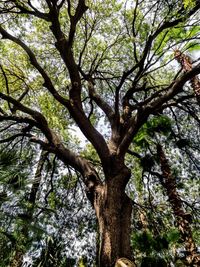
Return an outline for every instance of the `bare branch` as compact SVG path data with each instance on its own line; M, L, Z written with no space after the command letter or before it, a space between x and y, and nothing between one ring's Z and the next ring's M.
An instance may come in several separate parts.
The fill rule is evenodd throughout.
M143 71L144 67L144 64L150 50L151 50L152 44L153 42L160 33L167 29L169 29L179 24L179 23L184 21L195 13L200 7L200 3L196 3L198 4L191 10L190 10L188 14L184 14L184 15L178 18L171 21L165 21L158 27L154 33L150 34L148 38L147 39L145 46L143 50L141 59L132 67L127 71L123 73L122 77L116 89L116 107L118 106L119 92L121 88L126 80L127 77L131 74L137 69L139 70L135 76L135 81L136 83L138 79ZM117 112L117 107L116 110Z
M160 95L159 94L147 104L139 109L138 111L130 120L128 129L118 148L118 154L124 156L127 151L130 144L134 136L138 131L139 129L148 118L151 113L153 113L160 107L165 103L171 99L181 91L185 83L200 73L200 64L199 64L191 70L184 74L170 85L169 87L165 89L164 93Z
M12 41L22 47L24 51L28 54L31 64L36 68L43 78L44 80L44 85L54 97L55 99L65 106L68 106L69 102L58 93L55 89L48 75L38 62L34 54L28 46L19 39L10 34L0 26L0 33L2 34L3 38L8 39Z
M38 124L38 126L42 132L43 132L47 139L50 143L54 143L53 142L54 137L51 131L48 126L48 124L44 116L39 112L31 109L25 106L18 101L11 97L4 94L0 92L0 98L4 99L4 100L8 101L14 105L18 109L27 114L31 115L33 118Z
M0 63L0 67L5 80L6 89L7 93L7 95L10 95L10 92L8 79L4 69L2 65ZM10 102L8 102L8 106L11 112L12 108L10 105Z
M28 6L27 6L24 4L22 4L18 1L9 1L14 4L13 5L13 6L8 7L0 10L0 14L3 13L8 13L21 14L25 14L32 15L39 18L44 20L49 21L49 18L47 13L40 12L40 11L33 6L30 0L28 0ZM28 8L30 7L31 9Z
M111 126L113 125L114 113L114 112L110 106L97 94L94 88L94 86L93 82L89 80L88 82L89 94L90 96L95 102L104 112L108 118L111 124Z
M200 72L200 64L199 64L196 66L190 71L184 74L170 85L168 88L167 92L159 97L159 98L153 100L148 104L146 108L149 109L155 109L160 105L161 105L166 102L177 94L181 91L185 83L190 80L194 77L198 75Z

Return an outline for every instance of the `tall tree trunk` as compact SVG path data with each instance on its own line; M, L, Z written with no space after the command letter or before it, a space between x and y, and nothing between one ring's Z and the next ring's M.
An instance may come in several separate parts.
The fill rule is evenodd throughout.
M122 181L129 178L130 173L128 169L124 168L120 173L113 177L107 180L107 182L103 185L98 186L96 189L96 196L94 200L94 205L96 213L98 219L100 239L98 261L98 267L111 267L115 266L117 259L122 258L126 258L132 260L131 246L130 244L131 226L131 222L132 206L131 199L126 195L125 190L125 186L122 185Z
M200 254L198 253L197 252L197 248L194 241L190 225L191 221L191 215L185 212L184 208L183 207L182 201L177 191L176 182L176 178L172 175L170 166L167 159L163 149L161 145L157 144L157 153L160 161L163 179L162 184L165 189L170 203L175 217L178 228L180 232L181 236L182 239L185 244L186 254L187 252L186 259L187 263L189 266L193 266L195 267L200 266Z

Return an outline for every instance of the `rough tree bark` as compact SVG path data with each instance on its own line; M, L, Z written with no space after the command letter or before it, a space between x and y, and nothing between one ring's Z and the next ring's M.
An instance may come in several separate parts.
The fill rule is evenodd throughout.
M180 64L182 68L185 72L192 70L192 59L188 56L184 54L179 50L175 50L174 54L176 59ZM190 80L191 86L192 87L198 103L200 106L200 81L197 75Z
M116 260L123 257L132 260L133 256L131 249L130 243L131 225L132 203L131 199L125 194L125 188L130 178L131 172L123 163L123 159L119 160L115 159L111 161L108 160L108 165L105 172L105 181L102 182L93 168L85 159L76 156L76 166L83 175L86 188L86 193L89 200L95 210L98 223L99 235L99 239L100 241L98 245L99 249L98 254L98 267L111 267L115 266ZM61 145L57 148L60 150L59 157L64 161L68 162L68 157L69 155Z
M198 252L197 254L197 248L193 238L190 223L191 225L192 219L192 215L185 212L182 201L177 191L176 180L176 178L172 175L171 171L170 166L167 159L163 149L161 145L157 145L157 153L160 161L163 179L161 182L163 186L166 191L167 195L173 211L177 225L181 235L182 241L184 242L186 251L186 260L188 265L196 267L200 266L200 256Z
M117 259L123 257L127 258L131 260L132 256L130 243L131 225L131 221L132 205L131 201L127 195L126 195L124 186L121 185L121 181L130 176L130 171L124 167L124 169L119 172L119 174L109 179L107 183L97 188L97 194L94 200L94 205L96 213L98 220L100 236L99 261L99 266L103 266L107 267L114 266Z

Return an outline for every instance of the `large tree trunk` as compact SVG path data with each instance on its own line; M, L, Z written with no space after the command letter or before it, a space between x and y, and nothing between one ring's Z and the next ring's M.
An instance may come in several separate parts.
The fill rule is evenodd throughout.
M96 195L94 204L98 220L99 228L100 239L98 261L98 267L111 267L115 266L116 260L123 257L132 260L132 256L130 243L131 227L131 222L132 204L130 198L126 195L125 190L125 185L124 181L129 179L128 178L130 174L129 169L125 168L119 172L120 173L111 178L107 179L106 183L96 188Z

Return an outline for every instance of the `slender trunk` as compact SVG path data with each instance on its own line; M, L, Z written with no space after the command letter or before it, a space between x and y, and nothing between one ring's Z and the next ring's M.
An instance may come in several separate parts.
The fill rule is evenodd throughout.
M176 221L179 230L183 241L185 243L185 247L187 255L186 256L186 260L189 266L200 266L200 256L197 252L197 248L193 239L190 225L191 221L191 215L185 212L182 203L182 201L177 191L176 186L176 180L174 176L172 175L170 167L167 159L161 145L157 145L157 151L160 161L163 178L162 184L166 191L168 196L169 201L171 205Z
M28 200L31 205L31 208L25 213L23 214L29 219L30 223L33 219L34 205L35 205L36 197L38 191L42 176L42 169L48 154L48 152L42 150L40 156L35 174L34 179L31 190L30 195ZM21 238L19 239L24 240L18 244L17 242L13 257L10 263L9 267L21 267L23 263L23 256L25 252L25 248L28 241L29 230L29 226L26 221L23 226L20 233Z
M97 196L94 205L96 213L98 219L100 240L99 248L98 261L98 267L111 267L115 266L117 259L122 258L126 258L132 261L131 244L130 246L131 224L132 204L130 198L125 194L124 187L121 183L124 179L124 175L129 175L128 169L125 169L117 175L111 179L109 179L107 183L96 188Z

